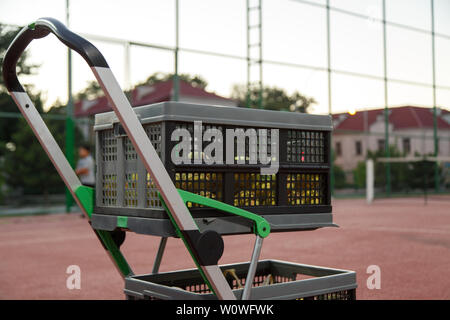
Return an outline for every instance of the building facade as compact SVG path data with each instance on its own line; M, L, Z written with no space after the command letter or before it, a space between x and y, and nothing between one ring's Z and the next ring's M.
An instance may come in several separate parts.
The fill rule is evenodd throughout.
M334 130L332 142L334 147L335 163L343 169L349 182L353 181L353 171L359 162L365 161L368 151L385 150L385 126L384 109L373 109L375 110L360 111L352 115L345 113L333 114ZM420 107L404 106L389 109L389 145L393 145L404 157L419 155L434 154L433 109ZM450 157L450 111L438 109L437 125L438 129L438 156L445 157Z

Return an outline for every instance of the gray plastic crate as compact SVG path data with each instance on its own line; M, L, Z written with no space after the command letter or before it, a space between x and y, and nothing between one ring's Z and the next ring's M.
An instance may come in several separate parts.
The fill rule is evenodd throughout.
M261 300L274 300L278 299L289 300L295 299L316 300L356 300L356 273L352 271L341 270L274 260L262 260L258 264L250 299ZM128 299L178 299L182 300L186 299L205 300L218 299L215 295L210 292L197 269L192 269L181 271L132 276L125 279L125 287L124 292ZM241 295L250 263L241 263L221 266L222 271L238 299Z
M264 216L275 223L272 231L312 229L325 226L333 226L331 212L331 201L329 185L330 177L330 159L329 144L332 127L331 117L296 113L191 104L170 102L156 104L134 108L156 150L163 162L176 187L224 202ZM113 112L95 115L97 174L95 215L120 216L158 220L168 220L167 216L158 197L157 189ZM279 168L277 174L263 175L260 171L264 165L260 163L230 164L174 164L171 160L171 152L178 142L170 140L172 132L178 128L184 128L194 136L194 121L202 121L201 133L212 127L221 132L226 141L226 129L270 129L279 129L279 151L277 156L270 147L270 133L267 138L268 155L273 158L278 156ZM192 205L190 210L195 219L223 219L224 214L208 208ZM245 156L247 161L257 150L245 139ZM107 219L93 222L99 229L105 224ZM192 155L200 154L192 141ZM231 217L239 224L245 223L239 217ZM233 230L218 230L222 233L234 233ZM227 158L224 140L223 159ZM262 140L257 138L256 143L258 147Z

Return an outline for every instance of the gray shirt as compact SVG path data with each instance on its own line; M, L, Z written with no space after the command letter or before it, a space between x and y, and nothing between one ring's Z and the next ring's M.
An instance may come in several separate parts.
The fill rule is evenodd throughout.
M81 169L86 168L88 169L88 173L84 174L80 174L79 177L82 184L86 184L93 185L95 184L94 165L95 166L94 160L91 155L89 155L84 158L80 158L78 161L76 169Z

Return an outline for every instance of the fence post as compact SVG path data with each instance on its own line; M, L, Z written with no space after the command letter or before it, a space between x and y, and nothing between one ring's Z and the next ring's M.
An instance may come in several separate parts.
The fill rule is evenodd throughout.
M373 159L367 159L366 162L366 199L368 204L372 204L374 197L374 163Z
M438 158L439 152L439 142L438 138L437 117L437 113L436 90L436 70L435 39L435 29L434 6L434 0L431 0L431 28L432 50L432 78L433 84L432 82L433 90L433 127L434 149L434 156ZM434 163L434 182L435 192L439 192L439 166L436 160Z
M383 25L383 48L384 70L384 94L385 106L384 110L385 130L385 157L388 158L390 157L389 141L389 116L388 93L388 89L387 66L387 45L386 22L386 0L383 0L383 21L382 19ZM388 161L386 164L386 193L389 198L391 191L391 171L390 164Z
M70 165L74 168L74 141L75 137L74 130L75 132L73 117L73 109L72 86L72 60L71 49L67 48L68 56L67 54L68 72L68 88L68 102L66 108L66 119L65 152L66 157ZM66 187L66 212L70 212L74 201L69 190ZM69 28L69 18L70 16L69 5L70 7L69 0L66 0L66 24Z

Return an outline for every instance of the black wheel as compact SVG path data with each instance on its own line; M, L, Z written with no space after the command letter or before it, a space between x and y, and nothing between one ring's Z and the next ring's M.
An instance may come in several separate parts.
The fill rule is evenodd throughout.
M126 236L126 232L122 230L118 229L113 230L115 231L110 231L111 237L112 235L113 240L117 246L117 247L121 248L119 247L124 243Z

